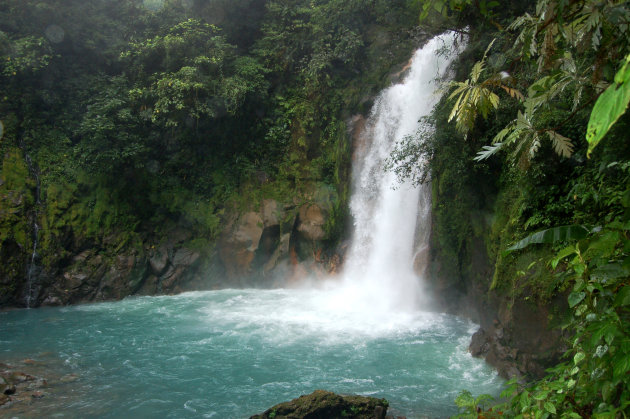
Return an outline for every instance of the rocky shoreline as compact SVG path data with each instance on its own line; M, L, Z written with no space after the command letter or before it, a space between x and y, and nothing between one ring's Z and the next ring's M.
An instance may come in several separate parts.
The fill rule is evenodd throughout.
M0 416L8 416L28 414L32 410L36 410L36 404L49 400L63 391L63 387L78 380L79 376L73 373L63 374L56 373L44 362L31 359L25 359L9 363L0 363Z
M25 359L9 364L0 362L0 416L12 417L18 415L23 415L37 417L38 405L60 396L64 391L64 386L77 381L81 377L72 373L59 376L43 362L30 359ZM341 395L323 390L316 390L308 395L303 395L290 401L278 404L259 414L253 415L249 419L296 419L300 418L321 419L336 417L359 419L407 419L402 416L387 415L389 404L387 400L378 398L355 395Z

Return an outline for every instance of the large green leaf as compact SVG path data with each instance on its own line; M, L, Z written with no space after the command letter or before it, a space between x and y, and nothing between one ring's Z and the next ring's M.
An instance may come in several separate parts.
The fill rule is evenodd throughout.
M586 137L589 144L588 149L588 156L619 118L620 116L624 114L630 102L630 55L628 55L622 67L617 73L613 84L608 87L598 99L593 108L588 125Z
M537 232L521 240L506 250L509 252L525 248L531 244L539 244L543 243L548 244L554 243L559 241L578 240L586 237L589 232L587 228L581 225L569 225L565 226L561 226L548 229Z
M615 297L615 305L618 306L625 306L630 305L630 286L623 286L617 293Z
M621 355L621 356L617 355L613 361L613 379L618 379L626 375L630 370L630 357L625 356Z
M569 307L573 308L574 307L582 301L583 301L586 295L584 292L573 292L568 296Z
M545 402L544 405L545 410L550 413L553 414L557 414L555 406L550 402Z

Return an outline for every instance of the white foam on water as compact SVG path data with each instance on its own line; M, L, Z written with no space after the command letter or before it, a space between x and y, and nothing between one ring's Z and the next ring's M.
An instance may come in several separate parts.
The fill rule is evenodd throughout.
M422 331L437 333L444 327L445 315L420 311L412 312L397 311L385 312L368 312L361 306L336 304L340 289L324 290L311 289L273 290L252 290L224 291L234 293L238 292L241 298L216 299L211 303L197 309L209 326L222 330L231 330L235 337L252 334L269 341L289 344L301 339L315 339L317 344L330 345L341 343L351 343L360 345L363 340L414 335Z

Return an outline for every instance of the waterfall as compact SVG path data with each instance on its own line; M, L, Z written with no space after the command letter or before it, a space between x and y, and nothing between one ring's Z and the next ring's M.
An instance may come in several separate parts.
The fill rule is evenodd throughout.
M26 294L25 298L26 308L31 308L32 301L37 299L39 286L36 283L39 272L39 268L37 265L37 261L38 255L37 250L39 238L39 232L40 228L36 221L37 217L35 214L33 217L34 221L32 222L33 228L32 236L33 238L33 246L30 258L30 262L27 267L27 275Z
M31 211L30 218L32 229L32 237L33 245L30 257L27 263L26 282L24 301L27 308L31 308L33 302L37 300L39 293L38 277L40 272L40 268L37 264L38 256L37 250L38 248L40 227L37 222L39 214L39 209L42 205L41 196L41 184L39 172L31 157L26 151L26 147L23 141L21 141L21 146L24 151L26 163L30 174L36 180L36 189L34 210Z
M349 298L352 304L364 304L371 310L416 310L428 302L423 300L422 283L418 274L422 269L414 269L414 258L420 253L427 253L430 228L430 191L427 185L416 187L408 183L398 184L394 173L383 170L383 166L397 142L407 136L415 134L419 127L419 119L429 114L437 100L435 78L444 75L449 63L449 58L438 52L444 46L452 50L455 44L456 34L448 33L431 40L414 54L408 74L401 83L392 86L382 92L374 105L361 138L355 159L350 207L354 222L354 231L344 270L343 281L348 291L343 298Z

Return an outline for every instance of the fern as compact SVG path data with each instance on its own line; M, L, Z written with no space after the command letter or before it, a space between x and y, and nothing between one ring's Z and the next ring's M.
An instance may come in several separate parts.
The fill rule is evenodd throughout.
M549 137L552 142L555 152L560 156L568 158L572 156L574 147L572 141L568 138L563 136L552 130L548 130L547 133Z
M452 81L447 85L452 89L448 99L450 101L455 100L455 103L449 115L448 122L455 120L456 124L456 129L461 133L465 135L473 128L476 118L480 115L485 119L488 117L491 111L498 109L500 102L500 98L493 90L496 88L500 88L507 92L511 97L521 100L523 96L518 90L505 84L504 81L509 78L506 73L494 74L481 82L481 80L486 68L487 56L495 41L493 40L489 45L484 54L481 60L475 63L472 68L468 79L462 82Z
M503 143L497 143L490 146L483 146L482 150L478 152L476 156L473 160L477 161L481 161L486 159L495 154L502 149L503 145Z

